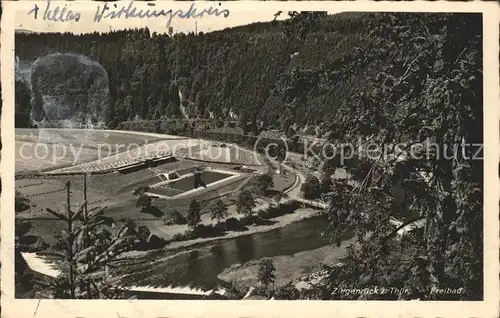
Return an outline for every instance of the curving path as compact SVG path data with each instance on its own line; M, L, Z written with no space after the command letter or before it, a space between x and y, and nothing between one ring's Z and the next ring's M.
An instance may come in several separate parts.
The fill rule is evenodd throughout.
M305 181L306 177L300 170L293 168L285 164L281 164L284 168L291 172L296 174L297 177L294 184L287 190L285 192L289 198L305 204L320 208L327 209L329 204L312 200L308 200L301 197L300 193L302 185ZM397 234L401 236L406 234L417 228L423 227L425 220L420 220L407 225L399 230ZM392 216L390 218L390 222L393 226L397 228L403 224L403 222ZM272 162L279 165L279 162L272 160Z

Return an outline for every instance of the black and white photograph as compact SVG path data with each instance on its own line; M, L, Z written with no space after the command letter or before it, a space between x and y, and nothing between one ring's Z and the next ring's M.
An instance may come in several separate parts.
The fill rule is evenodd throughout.
M485 299L484 201L486 168L484 164L485 108L484 20L482 12L291 11L283 1L282 10L249 12L247 19L237 19L227 4L195 2L183 12L161 11L161 5L137 8L133 2L99 3L87 13L100 28L69 26L67 31L40 30L16 20L14 58L15 189L14 294L16 299L140 299L186 300L481 301ZM15 18L79 21L79 15L54 2L42 2ZM153 26L122 28L105 26L106 19L143 16L162 22ZM199 18L190 18L188 10L196 11Z

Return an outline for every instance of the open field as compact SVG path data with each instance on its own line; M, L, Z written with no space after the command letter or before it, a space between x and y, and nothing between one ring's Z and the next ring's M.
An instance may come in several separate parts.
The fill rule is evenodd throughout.
M175 156L208 162L249 165L260 165L260 160L256 154L232 144L223 144L212 141L160 134L124 131L95 130L91 131L80 129L46 129L42 131L35 129L16 129L15 135L16 145L16 172L41 171L46 171L50 170L55 173L65 173L89 171L94 172L116 168L139 161L144 158L162 156L172 152Z
M63 139L68 143L83 143L86 139L90 145L93 142L97 144L118 144L120 143L129 144L133 143L141 145L147 142L151 143L159 140L170 139L185 139L185 137L172 135L147 133L148 132L136 132L113 130L92 130L90 134L88 130L82 129L62 129L56 128L52 129L43 129L51 136L55 136L54 140ZM16 128L15 130L16 140L40 140L38 128ZM51 141L45 140L43 142L49 142Z
M183 198L167 200L161 199L153 199L153 205L156 209L157 215L141 213L135 203L137 199L131 192L116 193L120 180L116 179L112 180L115 185L113 190L111 184L100 183L105 176L92 176L88 182L88 192L89 208L107 206L105 215L112 217L119 227L122 223L121 220L126 219L134 220L138 225L145 224L150 228L151 232L167 239L171 234L163 232L165 228L164 217L169 218L171 212L175 209L185 216L191 199L195 198L202 206L206 206L212 200L228 194L236 190L249 176L243 175L237 179L222 183L216 187L210 187L206 189L199 189L192 198ZM27 197L31 200L32 207L30 210L17 214L15 218L29 220L33 226L30 234L41 236L47 243L55 243L54 234L59 233L66 225L56 220L45 211L48 206L53 209L64 208L65 196L65 191L54 192L51 191L63 190L64 184L68 179L72 181L72 201L76 205L83 201L83 181L81 176L72 176L53 179L32 180L17 180L21 181L28 181L29 183L44 182L43 186L39 185L35 187L18 188L22 195L35 192L30 188L39 189L34 191L53 192L45 195Z
M88 136L88 131L81 129L49 129L39 135L38 129L22 129L16 128L15 133L16 172L46 169L55 169L62 166L76 165L92 161L132 149L141 147L145 144L150 144L161 140L172 139L177 139L182 140L182 137L165 135L142 133L133 134L129 132L96 130L91 132L91 136Z
M91 161L97 159L98 155L97 149L89 147L82 147L79 145L72 145L65 147L61 145L40 143L32 141L20 141L16 139L15 143L16 161L15 171L18 172L38 170L51 169L62 166L66 166L83 162Z
M139 187L153 184L161 180L157 177L158 172L165 172L179 169L181 174L189 172L193 168L199 166L199 162L186 160L180 160L155 167L154 170L150 169L145 169L125 174L116 174L92 175L87 179L88 197L89 205L93 206L92 202L102 200L97 205L106 205L110 208L119 207L126 202L130 201L135 204L136 197L132 195L132 191ZM53 193L53 191L63 189L66 181L70 181L72 190L72 201L77 202L83 200L83 176L79 175L70 175L66 176L55 176L43 178L29 179L20 179L16 180L16 189L24 196L28 197L38 208L20 214L20 216L29 215L33 217L49 216L44 211L46 207L51 207L65 201L65 195L64 191ZM184 200L169 200L169 203L179 206L184 206ZM215 191L225 187L223 183L220 187L205 190ZM224 169L231 169L231 166L213 165ZM251 174L242 174L242 179L247 178ZM157 200L159 206L161 206L162 200ZM137 211L135 205L132 210ZM124 213L130 216L131 213Z
M251 166L249 159L254 159L253 152L244 149L227 147L228 151L237 151L244 155L241 163L224 164L224 160L217 159L213 162L187 159L197 157L197 152L207 147L212 147L211 143L203 140L176 138L170 139L168 135L162 140L155 134L151 136L131 133L112 133L105 138L104 134L98 137L116 144L136 144L135 148L129 151L113 152L102 152L104 158L95 160L99 155L98 148L82 147L77 158L79 164L71 165L75 157L68 154L63 158L62 153L58 155L57 165L67 164L72 166L58 171L82 171L84 167L93 167L105 165L114 165L119 166L131 161L130 157L137 152L151 153L161 148L176 149L181 154L174 161L125 173L92 174L87 179L87 193L89 209L106 206L105 214L110 217L120 226L125 219L134 220L137 225L145 224L153 234L169 239L177 233L182 233L188 228L184 225L165 225L165 220L170 218L174 210L186 215L190 200L195 199L205 208L214 198L222 198L229 207L230 215L237 215L232 195L256 173L267 171L267 166ZM83 201L83 175L48 175L44 177L16 179L16 190L29 199L32 206L29 210L17 214L15 218L29 220L33 226L29 234L40 236L49 244L56 243L54 235L61 232L65 225L46 212L46 208L64 209L65 195L64 185L67 181L71 181L71 200L74 207ZM142 213L136 205L137 197L131 193L140 186L148 186L163 181L158 174L166 172L177 171L182 179L173 180L173 185L181 190L165 194L170 196L182 193L182 197L165 199L153 199L154 213ZM211 167L213 171L205 170L203 180L208 187L202 187L191 193L193 176L182 177L193 172L196 168L201 166ZM275 189L281 191L295 183L295 174L289 173L285 175L274 175ZM18 149L25 143L35 143L23 135L16 143ZM33 164L46 163L42 160L28 160L23 162ZM202 215L203 222L211 222L209 215ZM16 156L16 161L22 165L23 159ZM50 148L56 144L42 143ZM242 164L248 164L250 169L242 168ZM260 207L270 204L261 201ZM168 187L154 190L167 191Z
M189 148L197 148L197 140L193 139L177 139L175 140L163 140L152 143L148 143L140 146L132 144L123 147L122 152L117 149L109 151L109 152L114 154L107 156L99 156L100 148L98 150L98 159L93 161L67 167L51 171L53 173L59 173L78 172L91 171L93 172L119 168L130 164L137 163L144 159L165 156L171 153L177 156L183 156L184 154L195 150Z

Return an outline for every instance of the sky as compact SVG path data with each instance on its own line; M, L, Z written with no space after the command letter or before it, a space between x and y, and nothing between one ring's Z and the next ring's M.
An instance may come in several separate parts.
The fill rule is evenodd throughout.
M105 6L102 2L87 3L80 6L75 5L81 3L51 1L47 8L47 2L26 2L21 10L17 11L15 15L15 30L24 30L40 32L62 32L85 33L97 31L102 32L127 28L138 28L147 26L151 30L159 33L168 32L168 17L162 16L157 18L141 19L137 18L131 19L125 19L123 14L120 19L104 19L98 23L94 21L95 14ZM222 16L207 15L197 18L182 19L178 17L173 18L171 24L174 32L181 32L185 33L196 30L206 32L212 31L259 22L271 22L278 11L283 11L277 19L283 19L287 18L287 10L279 10L287 7L284 4L280 6L259 6L256 1L253 7L237 5L222 2L222 3L199 1L195 3L186 2L157 1L154 7L149 6L140 2L133 2L133 6L139 9L174 10L180 9L187 13L192 4L198 13L211 7L221 10L228 9L230 14L226 17ZM58 6L61 10L66 7L66 13L70 10L74 13L80 13L80 21L56 22L42 19L45 12L53 13ZM122 7L128 8L130 1L118 2L118 8L112 10L118 10ZM39 7L36 20L33 13L27 14L33 9L35 4Z
M326 11L330 14L348 11L373 11L377 12L390 10L401 11L428 11L440 12L452 9L456 12L474 10L479 10L474 3L456 5L445 2L414 1L410 3L366 1L230 1L223 2L203 1L155 1L152 7L153 2L135 1L132 6L138 9L174 11L181 9L186 13L193 4L198 13L211 7L221 10L227 9L231 12L227 17L206 15L196 18L182 19L178 17L173 18L171 25L175 32L189 32L195 30L195 20L197 24L197 30L207 32L259 22L265 22L273 20L276 13L282 11L280 19L287 18L287 11ZM104 2L88 1L69 1L54 0L50 1L26 1L4 2L6 8L10 5L15 5L14 28L42 32L62 32L85 33L97 31L102 32L131 28L140 28L147 27L154 32L162 33L168 32L167 17L150 18L143 19L135 18L131 19L121 18L104 20L98 23L94 21L95 13L104 6ZM52 16L57 8L81 15L79 21L63 22L43 19L44 13L50 11ZM121 7L128 7L131 1L119 1L108 3L112 10L117 10ZM33 9L35 5L39 7L37 19L34 18L34 14L27 14ZM118 8L112 8L116 4Z

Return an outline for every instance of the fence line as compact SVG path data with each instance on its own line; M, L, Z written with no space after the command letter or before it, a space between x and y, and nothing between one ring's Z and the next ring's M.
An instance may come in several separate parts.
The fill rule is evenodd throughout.
M56 193L64 191L66 191L66 188L62 188L62 189L50 191L38 193L29 195L25 195L25 197L32 197L44 195ZM70 191L70 193L73 193L73 191Z
M15 188L22 189L20 188L25 188L35 186L41 185L44 183L42 182L37 182L39 183L35 183L19 186L18 186Z

